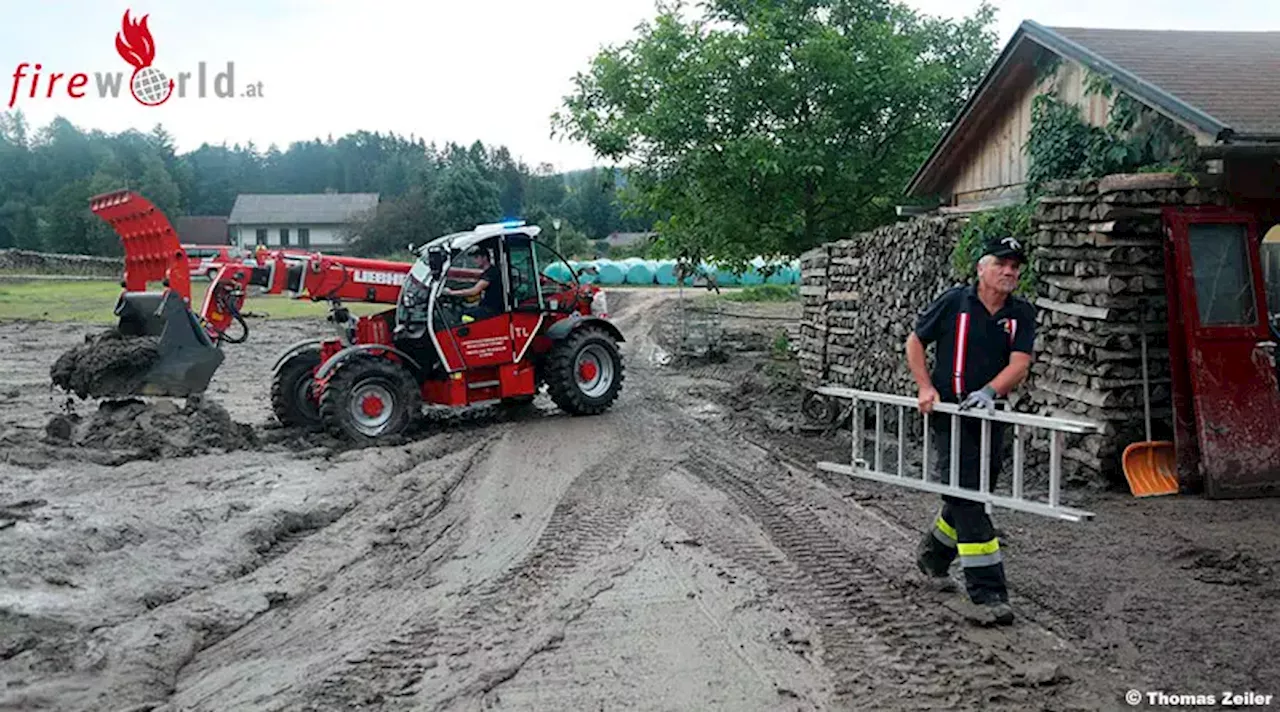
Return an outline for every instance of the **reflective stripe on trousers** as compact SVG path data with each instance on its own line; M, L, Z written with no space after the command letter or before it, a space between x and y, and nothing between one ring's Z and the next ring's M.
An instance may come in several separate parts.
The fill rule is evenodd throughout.
M936 518L933 530L933 535L940 543L949 548L956 549L957 547L958 536L954 528L944 520L940 512Z
M971 568L991 566L1002 563L1003 560L999 545L998 538L994 538L988 541L979 543L958 543L957 548L963 568Z

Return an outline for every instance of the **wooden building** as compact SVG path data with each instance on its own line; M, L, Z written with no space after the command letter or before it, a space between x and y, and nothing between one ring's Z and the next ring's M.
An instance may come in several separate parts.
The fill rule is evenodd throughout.
M1141 437L1143 405L1138 337L1145 335L1153 344L1152 382L1175 444L1182 484L1223 498L1280 494L1280 375L1275 358L1280 338L1280 148L1280 32L1218 32L1051 28L1029 21L1023 23L906 188L913 199L935 198L941 214L957 217L997 206L1026 202L1030 163L1026 151L1036 96L1046 91L1079 108L1081 117L1095 126L1107 125L1116 96L1126 96L1180 126L1194 143L1192 179L1177 175L1094 176L1092 180L1053 183L1039 196L1033 221L1033 264L1037 268L1040 321L1037 363L1028 391L1035 410L1074 412L1106 422L1103 438L1087 444L1078 459L1097 472L1119 466L1121 448ZM1098 93L1099 78L1114 91Z
M907 187L911 197L936 196L944 206L979 206L1006 203L1023 198L1029 161L1024 149L1030 131L1033 100L1046 84L1054 86L1059 98L1080 106L1082 117L1098 127L1107 124L1113 98L1087 91L1090 74L1108 79L1114 87L1186 128L1194 137L1203 157L1213 159L1236 158L1238 171L1247 169L1256 192L1266 193L1275 181L1275 155L1280 149L1280 32L1153 31L1047 27L1029 20L1022 24ZM1057 65L1052 77L1041 76L1044 68Z

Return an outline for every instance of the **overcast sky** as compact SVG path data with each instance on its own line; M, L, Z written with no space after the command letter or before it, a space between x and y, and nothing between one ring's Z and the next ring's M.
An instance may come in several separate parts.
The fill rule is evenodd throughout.
M253 141L259 148L364 129L411 134L431 140L504 144L532 167L546 161L565 171L595 164L589 148L549 137L549 116L571 90L571 80L601 46L626 41L636 25L654 14L653 0L419 0L359 0L231 0L208 2L138 0L133 4L101 0L0 0L0 112L8 107L15 69L23 62L43 65L37 99L29 99L30 77L21 84L16 104L36 127L61 114L78 125L112 132L164 123L183 152L208 143ZM1164 29L1280 30L1280 2L1263 0L995 0L1001 42L1006 41L1024 18L1048 25ZM123 93L119 99L97 99L93 72L133 72L115 51L114 40L126 8L136 17L147 13L156 48L154 66L171 77L191 71L187 93L195 95L198 63L206 62L209 98L174 99L159 107L143 107ZM232 61L237 94L261 81L263 98L213 99L213 80ZM63 78L52 100L44 97L50 72L90 74L88 97L68 99ZM978 0L908 0L925 13L955 16L973 12Z

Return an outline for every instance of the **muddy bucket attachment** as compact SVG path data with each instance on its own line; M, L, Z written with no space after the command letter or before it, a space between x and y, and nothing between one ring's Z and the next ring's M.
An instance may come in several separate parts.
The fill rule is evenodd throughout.
M224 353L218 348L180 295L166 288L163 292L124 292L116 304L115 313L120 319L117 330L125 337L158 337L155 357L146 373L140 376L131 395L182 397L203 393L207 388L215 372L224 360Z

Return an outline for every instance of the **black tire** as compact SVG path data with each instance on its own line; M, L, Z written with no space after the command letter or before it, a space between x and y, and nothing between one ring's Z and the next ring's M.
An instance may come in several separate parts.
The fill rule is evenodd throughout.
M801 411L807 421L813 424L830 426L834 424L840 414L839 405L835 399L829 398L813 391L809 391L802 400Z
M619 396L625 376L625 371L621 355L615 342L608 332L596 326L583 326L555 345L549 353L544 364L544 378L551 398L561 410L574 415L592 415L601 413L608 409ZM580 360L590 360L595 366L597 379L590 374L584 379L579 378Z
M375 444L395 439L406 432L421 412L421 397L418 383L406 368L384 358L366 357L351 359L339 365L329 380L320 399L320 416L327 430L336 437L361 445ZM366 396L380 400L382 410L375 414L363 410Z
M319 432L325 428L319 410L319 404L311 395L311 387L314 383L314 372L321 362L321 356L318 347L299 352L289 357L281 366L274 379L271 391L271 400L273 411L278 421L283 425L303 428L310 432Z

